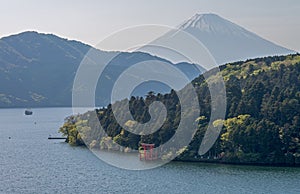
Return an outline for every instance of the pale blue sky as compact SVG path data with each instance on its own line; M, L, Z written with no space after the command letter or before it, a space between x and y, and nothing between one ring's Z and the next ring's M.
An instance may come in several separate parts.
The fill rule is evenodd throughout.
M33 30L41 32L53 33L66 38L79 40L91 45L95 45L104 38L114 32L133 25L150 24L159 24L171 26L176 26L191 17L196 13L215 13L233 22L238 24L255 33L265 38L288 48L300 51L300 0L210 0L84 0L0 0L0 37L6 36L27 30Z

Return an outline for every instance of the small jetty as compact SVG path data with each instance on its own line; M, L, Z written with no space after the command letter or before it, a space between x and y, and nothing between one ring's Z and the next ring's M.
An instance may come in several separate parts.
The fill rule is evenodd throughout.
M68 139L65 137L48 137L49 140L58 139Z

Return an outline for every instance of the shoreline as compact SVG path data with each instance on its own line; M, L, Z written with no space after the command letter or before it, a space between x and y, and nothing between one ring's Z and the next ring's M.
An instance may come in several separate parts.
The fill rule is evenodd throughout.
M216 160L210 159L212 160L201 159L203 160L197 159L178 159L176 158L171 161L171 162L180 163L178 162L187 163L213 164L229 165L238 166L252 166L271 167L281 167L298 168L300 167L300 163L298 164L294 163L296 164L290 165L292 164L278 163L274 164L266 163L248 163L244 162L244 163L239 162L235 162ZM63 142L72 147L81 147L85 149L87 149L91 151L86 145L79 145L81 146L75 145L71 145L66 142ZM114 153L126 154L126 152L116 151L118 150L113 150ZM102 149L102 151L112 151L107 149L106 149ZM127 152L130 153L134 153L132 152ZM99 150L101 150L100 148Z
M220 161L214 160L216 161L209 160L211 161L205 160L181 160L175 159L171 161L174 162L178 162L191 163L195 163L212 164L220 164L225 165L242 166L253 166L270 167L284 167L295 168L299 168L300 166L300 164L293 164L293 165L281 163L282 164L277 164L259 163L244 163L232 162Z

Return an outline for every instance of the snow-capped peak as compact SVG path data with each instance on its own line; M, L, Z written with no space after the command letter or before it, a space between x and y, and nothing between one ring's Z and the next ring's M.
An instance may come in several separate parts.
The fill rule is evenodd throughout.
M179 26L179 29L184 31L188 33L201 42L202 42L215 58L218 63L221 64L234 61L242 60L263 56L268 56L286 54L295 52L285 48L277 45L267 40L266 40L238 25L213 13L208 13L206 14L197 14L192 17Z
M214 33L233 34L243 34L249 36L248 32L243 28L215 14L210 13L208 14L197 14L192 17L181 25L180 28L182 30L196 29L201 31L204 32Z
M215 14L197 14L195 15L185 22L180 26L181 29L194 28L202 29L202 30L206 31L210 30L210 26L216 21L219 21L221 18Z

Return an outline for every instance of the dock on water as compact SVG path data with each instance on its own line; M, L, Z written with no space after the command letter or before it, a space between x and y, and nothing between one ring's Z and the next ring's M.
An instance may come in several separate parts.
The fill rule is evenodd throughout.
M56 139L68 139L65 137L48 137L49 140Z

